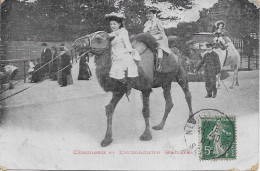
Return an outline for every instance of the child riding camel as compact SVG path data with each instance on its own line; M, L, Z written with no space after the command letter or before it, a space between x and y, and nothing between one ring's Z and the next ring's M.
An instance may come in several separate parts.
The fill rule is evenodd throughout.
M213 33L215 34L215 38L214 39L213 38L214 44L216 44L223 50L225 50L226 49L228 45L231 41L227 36L227 31L223 28L225 28L225 22L221 20L215 23Z
M156 13L159 12L159 9L155 7L148 7L146 11L146 16L148 20L144 25L145 27L143 31L144 33L148 33L153 36L156 40L158 44L157 51L157 67L156 69L159 73L162 69L162 66L161 66L163 55L163 51L170 55L171 51L168 44L168 39L166 35L161 21L156 17Z

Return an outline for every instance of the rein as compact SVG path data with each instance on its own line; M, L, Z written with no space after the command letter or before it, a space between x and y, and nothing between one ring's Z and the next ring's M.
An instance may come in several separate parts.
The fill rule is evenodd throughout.
M148 49L147 45L146 48L141 54L140 52L140 56L145 53Z
M88 51L95 53L99 54L99 55L104 53L105 50L109 49L109 44L104 48L97 48L93 47L92 42L93 39L97 34L102 33L107 33L103 31L98 31L94 33L89 35L86 35L77 39L72 46L77 46L79 43L81 46L82 47L88 47L91 49ZM81 41L85 39L87 39L87 44L85 44L82 42ZM100 53L101 52L103 53Z

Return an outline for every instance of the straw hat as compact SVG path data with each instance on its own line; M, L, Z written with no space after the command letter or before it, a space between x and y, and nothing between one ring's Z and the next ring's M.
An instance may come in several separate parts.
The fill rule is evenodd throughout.
M109 14L105 14L105 18L109 19L112 18L117 18L123 20L127 18L123 15L125 14L119 13L117 13L113 12Z
M218 25L223 24L223 29L225 26L225 22L222 20L220 20L216 22L215 25L217 29Z
M146 12L151 12L155 14L158 13L162 12L159 10L160 9L154 6L149 6L146 8Z

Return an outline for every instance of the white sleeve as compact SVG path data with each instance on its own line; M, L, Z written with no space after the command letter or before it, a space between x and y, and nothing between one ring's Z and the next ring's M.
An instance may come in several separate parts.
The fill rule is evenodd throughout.
M144 25L144 30L143 31L144 33L149 31L149 27L150 27L149 21L147 21Z
M130 52L134 50L133 49L129 39L128 31L127 30L123 30L122 33L123 41L125 45L125 48L128 49L126 50Z

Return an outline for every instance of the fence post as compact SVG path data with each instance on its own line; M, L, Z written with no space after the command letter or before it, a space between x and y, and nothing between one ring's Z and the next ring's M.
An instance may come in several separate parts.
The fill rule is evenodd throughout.
M24 63L23 67L24 65L24 83L26 83L26 70L25 65L26 61L24 59L23 63Z
M259 58L257 54L256 56L256 69L258 69L258 62Z
M248 70L250 70L250 62L251 54L249 54L248 57Z
M244 47L244 43L242 39L241 42L241 48L240 61L240 68L242 68L242 58Z
M31 60L31 45L29 45L29 60Z
M15 57L17 60L17 44L15 42Z

